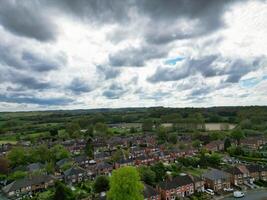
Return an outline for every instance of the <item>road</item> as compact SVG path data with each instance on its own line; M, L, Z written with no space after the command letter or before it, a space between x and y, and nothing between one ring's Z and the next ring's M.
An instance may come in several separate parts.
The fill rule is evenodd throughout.
M257 190L249 191L245 192L245 197L239 199L242 200L267 200L267 189L263 190ZM237 198L231 197L227 197L227 198L222 199L224 200L237 200Z

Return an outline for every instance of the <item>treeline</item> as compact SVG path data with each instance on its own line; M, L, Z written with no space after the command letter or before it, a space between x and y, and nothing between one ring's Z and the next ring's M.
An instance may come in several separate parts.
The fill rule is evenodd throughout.
M83 128L90 124L95 124L99 122L108 124L123 123L142 123L148 119L152 120L155 124L160 123L193 123L191 124L202 123L219 122L240 124L244 129L259 130L266 130L267 126L267 107L259 106L253 106L249 107L224 107L202 108L166 108L162 107L146 108L131 108L119 109L87 110L65 111L34 112L16 113L8 114L10 113L4 113L0 114L0 133L11 132L23 132L28 133L46 131L52 128L63 129L68 122L75 122L79 123L80 127Z

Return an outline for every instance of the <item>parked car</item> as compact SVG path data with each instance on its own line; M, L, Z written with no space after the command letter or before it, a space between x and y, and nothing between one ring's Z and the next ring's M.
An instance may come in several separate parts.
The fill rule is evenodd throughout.
M214 191L211 189L207 189L204 191L208 194L213 196L214 195Z
M233 192L233 188L224 188L223 190L226 192Z

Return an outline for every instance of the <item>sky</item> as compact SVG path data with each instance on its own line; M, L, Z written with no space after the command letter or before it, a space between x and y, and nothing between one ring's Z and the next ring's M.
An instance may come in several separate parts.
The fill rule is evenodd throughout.
M154 106L177 107L191 107L267 105L267 0L103 0L0 0L0 111L16 111L70 109L108 108L131 107L150 107Z

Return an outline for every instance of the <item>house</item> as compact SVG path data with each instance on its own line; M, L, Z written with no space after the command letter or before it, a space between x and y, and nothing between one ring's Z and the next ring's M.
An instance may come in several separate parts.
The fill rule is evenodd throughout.
M250 164L252 165L247 165L246 167L249 172L250 176L250 177L253 181L261 179L260 178L260 170L261 166L260 165Z
M90 159L85 155L79 155L81 156L77 156L73 158L74 163L83 168L87 168L90 164Z
M94 168L94 170L95 174L102 175L110 175L113 169L113 165L110 164L106 162L99 162L101 163L97 163Z
M254 150L258 150L262 145L266 144L266 139L265 139L261 137L251 137L243 139L240 141L240 145L241 145L248 148L249 149Z
M44 176L37 176L29 178L26 178L14 181L6 186L2 189L3 193L7 195L10 198L18 197L23 195L24 194L29 195L35 192L37 192L43 189L45 189L49 187L54 185L54 178L50 176L46 175L42 175Z
M215 140L217 141L212 141L209 143L205 145L205 148L209 151L213 152L214 151L223 151L224 149L224 142L220 140Z
M116 162L115 165L115 169L126 166L130 166L134 165L134 160L130 158L128 159L122 159Z
M59 170L60 174L62 172L62 168L69 163L72 163L74 161L70 158L65 158L63 159L62 159L56 162L56 168L58 172Z
M230 176L231 184L236 185L236 186L241 185L249 181L250 181L249 172L246 167L242 165L243 166L238 166L232 167L226 170L226 172L230 174Z
M251 164L246 166L247 170L249 171L250 177L253 180L251 181L258 180L262 180L267 181L267 166L263 166L255 164Z
M141 155L143 156L136 157L135 160L135 165L149 165L155 162L155 160L153 156Z
M106 151L102 151L102 152L95 153L94 156L94 160L97 162L101 162L106 160L110 158L111 158L111 154L110 153Z
M192 180L194 183L194 191L197 192L203 192L204 190L204 182L203 178L196 176L189 175Z
M159 183L158 188L158 189L160 192L162 200L172 200L176 198L176 197L181 198L179 197L184 197L192 195L194 192L194 184L192 180L188 175L184 174L183 175L177 176L163 182Z
M144 184L144 189L143 193L144 197L144 200L160 200L160 193L155 189L151 186L146 184Z
M227 173L223 171L217 169L213 169L213 168L211 169L202 175L203 179L204 179L204 183L205 187L213 190L216 192L223 190L225 188L230 188L230 175Z
M89 172L84 169L80 167L72 167L62 173L64 174L64 181L67 183L78 183L88 179L91 175Z
M41 170L45 167L44 166L42 163L36 162L38 163L33 163L29 164L26 168L28 172L29 171L31 173L33 173Z
M267 166L265 165L266 166L261 166L260 171L260 179L264 181L267 181Z

